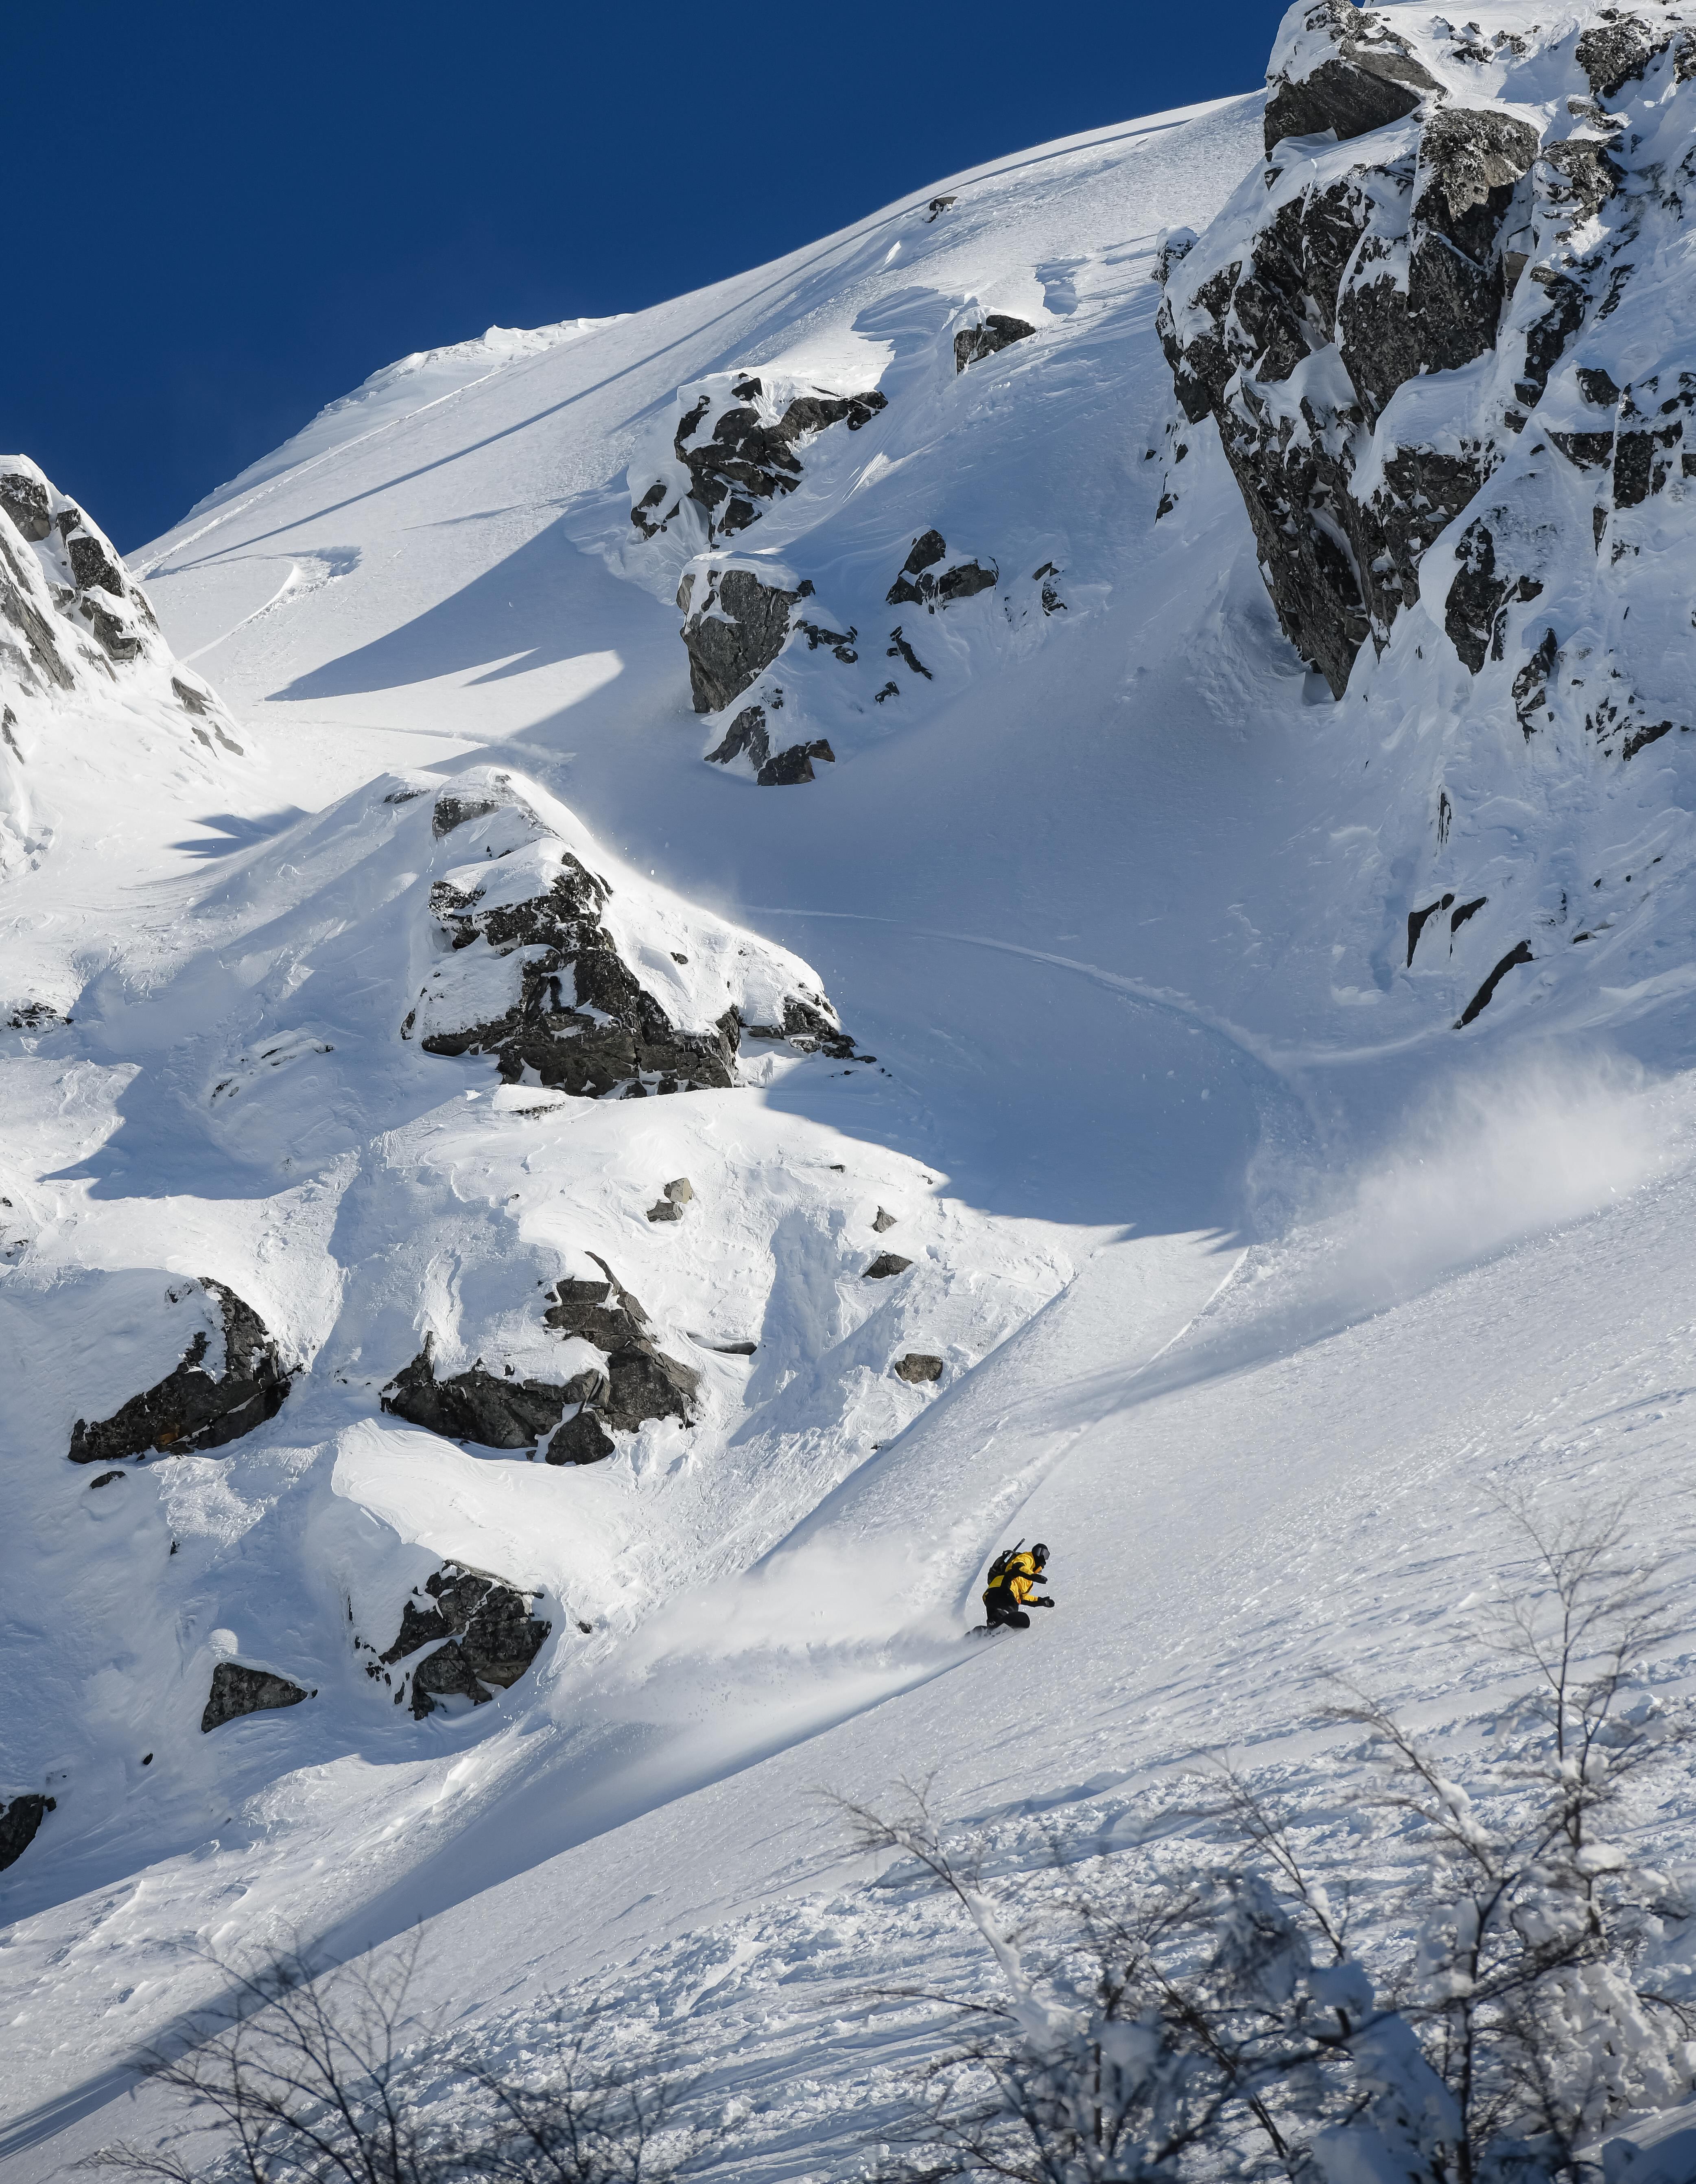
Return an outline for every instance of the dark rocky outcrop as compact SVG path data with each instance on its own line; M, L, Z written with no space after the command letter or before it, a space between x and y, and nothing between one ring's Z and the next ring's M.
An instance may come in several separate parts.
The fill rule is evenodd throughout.
M1192 424L1213 417L1254 529L1263 571L1285 632L1339 696L1368 638L1381 649L1398 612L1420 597L1419 566L1431 542L1477 494L1500 456L1488 437L1397 440L1380 427L1395 393L1412 379L1460 367L1495 345L1506 287L1502 232L1538 149L1535 131L1509 114L1436 106L1423 120L1374 138L1375 157L1338 170L1337 161L1289 195L1275 189L1249 237L1210 232L1170 264L1158 326L1182 409ZM1371 21L1321 0L1307 20ZM1409 92L1412 85L1394 73L1386 81Z
M488 1702L494 1694L484 1686L511 1687L529 1668L551 1630L552 1624L530 1614L530 1596L499 1577L449 1563L426 1580L421 1591L404 1604L400 1632L378 1660L385 1666L393 1666L429 1644L437 1647L411 1674L412 1713L419 1719L435 1710L437 1699L449 1695L465 1696L475 1705Z
M270 1672L222 1660L215 1668L209 1696L199 1724L204 1734L234 1719L259 1711L291 1707L316 1694Z
M622 958L601 916L611 891L572 853L562 850L553 882L522 902L485 905L479 886L462 893L444 880L432 889L431 907L455 953L481 942L499 957L523 950L517 1001L487 1019L444 1026L433 1019L420 1041L426 1052L444 1056L493 1054L504 1082L517 1083L533 1068L543 1084L577 1096L599 1097L646 1076L668 1091L727 1087L734 1083L738 1024L732 1011L706 1033L680 1030ZM437 805L438 832L442 803L455 806L455 827L475 814L445 798ZM419 1013L416 1009L402 1032L412 1036Z
M616 1453L616 1443L605 1429L594 1408L587 1402L550 1440L546 1452L546 1462L551 1465L583 1465L603 1461Z
M935 566L945 560L947 549L941 534L934 529L926 532L914 543L900 572L886 595L886 604L921 604L934 611L936 606L971 597L997 584L1000 571L994 563L987 570L975 560L963 561L939 571Z
M1028 322L1006 314L987 313L979 325L956 333L953 344L957 376L974 363L988 358L1013 344L1034 336L1036 329Z
M203 1277L197 1284L217 1306L224 1326L224 1366L216 1375L203 1364L210 1343L204 1330L197 1333L174 1370L155 1386L130 1399L110 1418L93 1424L77 1419L68 1455L75 1463L109 1462L154 1451L174 1455L201 1453L227 1445L277 1414L292 1385L275 1340L257 1313L231 1290Z
M913 1263L912 1260L892 1252L884 1252L878 1255L865 1270L862 1279L873 1280L890 1279L907 1270Z
M706 521L709 539L733 535L757 520L761 507L795 490L804 471L795 450L802 442L840 422L856 432L888 405L879 391L840 397L819 390L793 398L778 418L765 417L757 405L764 398L762 382L751 375L737 381L730 388L730 406L717 408L712 391L703 391L682 417L673 434L673 456L689 475L687 495ZM630 521L645 539L662 532L680 511L675 487L663 476L651 484L633 504Z
M382 1411L445 1438L500 1449L533 1448L559 1424L571 1400L564 1385L492 1373L479 1365L439 1381L434 1375L430 1338L423 1349L381 1394Z
M878 1209L872 1224L875 1233L884 1233L896 1224L897 1217L889 1212L880 1206Z
M913 1386L940 1382L945 1368L945 1361L940 1357L932 1354L909 1352L895 1362L891 1369L895 1376Z
M1276 55L1266 77L1269 95L1264 123L1264 143L1269 156L1286 136L1314 136L1331 130L1341 142L1362 136L1413 113L1427 96L1442 96L1442 87L1382 16L1355 8L1349 0L1317 0L1304 13L1302 34L1292 52Z
M712 568L706 574L703 589L693 577L685 577L678 603L685 616L681 634L689 655L693 704L697 712L721 711L750 687L780 653L789 635L789 610L803 593L763 583L750 570Z
M811 782L816 778L812 761L834 762L834 752L828 741L821 738L806 744L791 746L769 758L759 769L756 778L759 786L795 785Z
M46 1815L57 1808L55 1798L36 1793L27 1793L0 1804L0 1871L15 1863L33 1841Z

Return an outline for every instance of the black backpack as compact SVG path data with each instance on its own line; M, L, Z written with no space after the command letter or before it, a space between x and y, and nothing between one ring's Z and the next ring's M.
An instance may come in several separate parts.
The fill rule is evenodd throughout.
M1009 1565L1013 1558L1023 1548L1022 1539L1012 1547L999 1553L990 1566L985 1582L985 1591L1002 1583Z

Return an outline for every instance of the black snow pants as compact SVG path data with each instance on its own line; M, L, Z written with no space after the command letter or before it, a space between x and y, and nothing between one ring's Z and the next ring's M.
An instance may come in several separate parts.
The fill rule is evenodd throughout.
M1002 1588L996 1588L985 1596L987 1624L990 1629L1003 1627L1027 1630L1030 1626L1030 1616L1018 1607L1011 1594Z

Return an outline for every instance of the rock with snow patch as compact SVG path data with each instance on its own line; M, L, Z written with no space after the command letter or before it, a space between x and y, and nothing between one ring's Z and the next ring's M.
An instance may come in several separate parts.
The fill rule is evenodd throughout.
M437 1649L410 1670L411 1711L418 1719L434 1711L440 1697L457 1694L481 1705L493 1696L485 1685L509 1688L527 1672L552 1629L551 1623L530 1613L534 1597L500 1578L449 1562L429 1577L403 1605L401 1628L393 1643L377 1658L390 1668L430 1645Z
M879 1253L863 1272L862 1279L879 1280L891 1278L907 1271L913 1263L911 1259L892 1252Z
M176 1367L158 1384L131 1398L114 1415L100 1422L75 1421L69 1459L78 1463L107 1462L157 1451L176 1455L201 1453L228 1445L277 1414L289 1391L291 1382L276 1342L257 1312L230 1289L205 1277L169 1294L173 1303L192 1302L198 1295L211 1304L216 1330L202 1325L187 1344Z
M878 390L840 396L821 389L768 392L762 376L750 374L722 374L678 390L678 411L665 456L653 449L630 466L631 522L644 539L656 538L676 522L686 505L693 511L710 540L735 534L755 521L766 506L795 491L804 473L799 450L815 436L840 424L856 433L888 405Z
M563 1384L490 1372L480 1364L439 1380L434 1373L432 1343L427 1335L424 1347L381 1393L382 1411L448 1439L501 1449L533 1448L560 1423L570 1399Z
M678 603L685 617L680 634L689 655L692 699L696 712L717 712L734 702L779 655L789 636L790 610L802 593L766 583L750 569L712 567L683 577Z
M957 376L974 363L990 357L1013 344L1034 336L1037 329L1030 324L1008 314L987 313L980 323L957 332L953 343Z
M1269 156L1284 138L1314 136L1332 131L1340 141L1361 136L1414 112L1426 98L1444 96L1442 87L1383 14L1356 8L1350 0L1297 0L1283 18L1266 77L1269 94L1264 122L1264 145Z

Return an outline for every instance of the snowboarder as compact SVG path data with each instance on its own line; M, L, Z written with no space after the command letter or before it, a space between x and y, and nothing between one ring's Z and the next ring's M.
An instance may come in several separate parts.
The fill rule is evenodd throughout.
M1047 1596L1033 1596L1033 1586L1045 1579L1049 1550L1040 1541L1028 1550L1016 1549L1003 1553L991 1564L983 1598L989 1630L1001 1627L1023 1630L1031 1627L1027 1607L1052 1607L1055 1602Z

